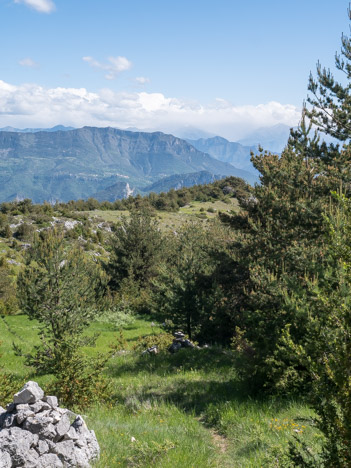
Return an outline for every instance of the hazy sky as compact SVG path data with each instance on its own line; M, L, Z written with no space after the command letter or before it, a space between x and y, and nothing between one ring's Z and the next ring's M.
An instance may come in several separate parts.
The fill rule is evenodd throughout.
M350 33L347 12L348 2L343 0L212 0L0 0L0 126L33 127L47 127L59 124L78 126L86 125L128 127L168 130L179 127L193 126L234 139L257 127L284 123L292 126L298 122L302 102L306 97L309 72L314 72L317 60L333 69L335 51L339 51L341 33Z

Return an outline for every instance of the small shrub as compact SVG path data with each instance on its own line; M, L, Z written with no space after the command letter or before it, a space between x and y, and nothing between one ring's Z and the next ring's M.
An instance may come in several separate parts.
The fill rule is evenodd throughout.
M122 329L120 329L119 334L120 335L116 336L116 340L115 342L110 344L109 347L115 352L122 351L120 350L125 350L127 347L127 341L123 333Z
M31 215L31 218L34 223L42 227L44 226L48 226L50 225L50 221L52 221L52 217L48 215L45 213L39 213L37 214Z
M31 241L33 237L34 231L35 230L33 226L30 224L26 223L22 223L18 228L16 233L16 237L20 240L23 241Z
M199 213L198 214L197 212L196 217L202 219L207 219L207 215L203 212Z
M159 351L166 351L172 343L174 338L171 334L167 333L163 333L155 335L140 336L133 348L134 350L139 351L144 350L153 346L157 346Z
M77 353L73 355L62 356L60 369L56 371L55 380L49 385L48 392L57 396L61 404L71 408L75 407L83 409L93 405L93 404L110 403L112 399L113 394L111 381L102 373L111 354L102 356L102 355L92 358L88 358Z
M134 441L134 454L128 458L128 467L145 467L146 465L151 466L157 462L161 457L166 455L168 451L175 448L175 444L172 442L167 440L162 443L158 443L154 441L149 442Z
M7 224L4 228L2 232L2 236L8 239L10 239L12 236L12 231L9 225Z
M27 380L16 375L5 371L0 366L0 406L4 406L12 401L13 395L19 391L26 381Z
M126 326L131 324L135 321L135 317L133 315L131 310L128 305L129 304L120 303L113 306L104 312L98 319L100 322L112 324L114 328L118 329Z

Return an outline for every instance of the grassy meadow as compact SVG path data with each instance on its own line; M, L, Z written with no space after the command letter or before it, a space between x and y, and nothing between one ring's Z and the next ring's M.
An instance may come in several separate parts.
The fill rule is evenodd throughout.
M205 220L217 218L219 212L225 212L235 211L239 210L237 198L227 198L226 201L218 200L205 202L193 201L189 204L180 208L177 212L165 211L158 211L156 216L160 224L161 230L166 231L178 228L186 222L192 220ZM120 220L122 216L129 217L129 211L111 210L96 210L86 212L92 220L92 221L97 220L116 223Z
M186 468L287 466L284 454L289 442L295 437L305 442L313 452L317 449L321 437L314 428L313 415L308 407L300 402L270 398L252 399L236 374L232 352L219 348L197 349L184 349L173 355L166 352L155 356L145 355L133 348L139 337L157 334L162 330L150 321L139 319L125 327L123 332L126 342L125 349L116 352L105 371L111 379L114 391L113 404L89 408L84 415L90 428L95 430L101 449L101 457L95 468L130 467L182 467ZM50 380L50 376L35 378L23 364L23 358L16 356L12 348L12 342L21 346L24 352L30 350L38 341L38 325L24 316L18 315L0 318L1 360L4 369L15 373L19 378L36 380L44 387ZM111 351L110 345L118 342L119 332L109 323L95 322L87 333L100 333L95 349L86 350L89 354Z

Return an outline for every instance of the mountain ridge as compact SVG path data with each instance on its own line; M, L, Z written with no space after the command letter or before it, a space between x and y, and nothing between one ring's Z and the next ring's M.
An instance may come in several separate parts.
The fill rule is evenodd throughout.
M200 151L184 140L161 132L146 133L142 132L133 132L111 128L84 127L80 129L53 132L41 131L32 133L0 131L0 201L8 201L15 197L32 198L34 202L55 199L66 201L70 199L86 198L119 182L129 183L131 188L140 190L162 178L178 174L184 174L205 171L223 176L251 177L251 175L227 163L219 161L207 154Z

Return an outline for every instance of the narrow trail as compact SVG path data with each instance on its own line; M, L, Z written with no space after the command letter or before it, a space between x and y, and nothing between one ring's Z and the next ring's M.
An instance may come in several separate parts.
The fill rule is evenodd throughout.
M227 452L228 448L228 439L223 436L219 434L215 431L211 429L209 429L211 433L213 442L215 446L217 446L220 452L220 453L224 454Z
M229 446L229 442L227 438L219 433L212 427L211 427L204 421L203 417L196 417L197 421L209 432L212 440L213 445L216 449L218 455L217 466L219 468L233 468L233 463L229 456L228 452Z

